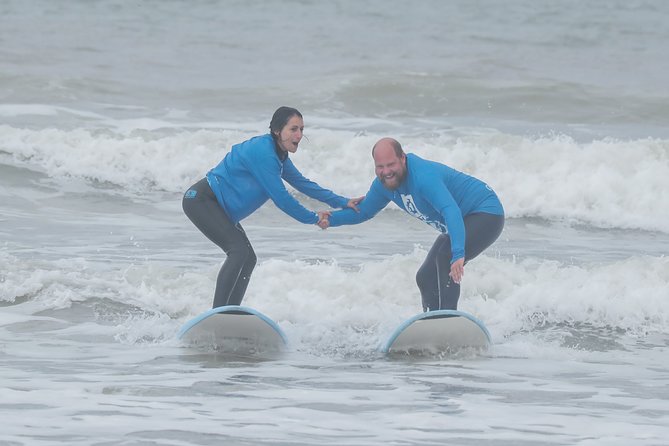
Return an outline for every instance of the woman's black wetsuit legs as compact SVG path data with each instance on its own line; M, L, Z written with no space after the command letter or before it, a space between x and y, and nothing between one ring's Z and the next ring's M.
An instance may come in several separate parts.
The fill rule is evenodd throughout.
M219 204L205 177L194 185L185 193L182 202L183 210L187 216L200 231L226 253L227 257L218 274L213 304L214 308L227 305L239 305L244 297L251 275L257 260L255 253L240 223L233 223Z

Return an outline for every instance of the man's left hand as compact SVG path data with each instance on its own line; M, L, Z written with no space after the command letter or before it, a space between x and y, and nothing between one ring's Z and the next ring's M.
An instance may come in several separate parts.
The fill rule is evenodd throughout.
M450 276L456 284L460 284L461 281L464 275L464 258L461 258L452 263L451 267Z

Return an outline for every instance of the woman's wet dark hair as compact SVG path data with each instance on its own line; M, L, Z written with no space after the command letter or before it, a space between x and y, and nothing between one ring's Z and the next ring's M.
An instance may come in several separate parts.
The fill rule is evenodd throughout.
M277 136L276 133L280 133L283 128L287 123L292 116L298 116L303 119L302 115L297 109L289 107L283 106L277 109L274 113L269 126L272 137L276 140Z

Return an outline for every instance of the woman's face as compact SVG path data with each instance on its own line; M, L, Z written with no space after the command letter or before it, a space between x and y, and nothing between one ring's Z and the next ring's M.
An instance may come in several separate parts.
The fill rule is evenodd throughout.
M279 147L283 150L291 153L295 153L302 138L304 127L303 119L296 115L295 115L290 118L286 124L281 130L278 136L277 140Z

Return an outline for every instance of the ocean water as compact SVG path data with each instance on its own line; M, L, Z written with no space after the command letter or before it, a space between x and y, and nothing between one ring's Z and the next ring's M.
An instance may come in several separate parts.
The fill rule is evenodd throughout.
M379 445L667 445L669 425L669 86L669 4L659 1L536 2L532 1L280 1L4 1L0 2L0 445ZM499 193L509 217L499 241L467 266L459 307L485 322L494 340L489 351L476 356L388 359L376 350L398 324L422 310L414 276L437 233L391 206L366 224L323 230L295 222L269 203L243 222L259 259L244 303L274 318L290 339L291 351L277 359L227 357L212 351L185 348L174 337L183 323L211 306L215 278L224 256L194 228L181 211L181 193L221 159L233 144L266 131L272 113L280 104L298 107L305 115L306 137L292 159L306 176L346 196L364 195L373 177L370 148L379 137L396 136L408 150L484 179ZM312 210L322 205L298 196Z

